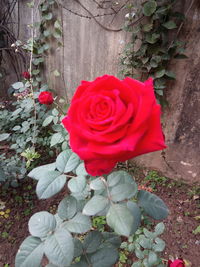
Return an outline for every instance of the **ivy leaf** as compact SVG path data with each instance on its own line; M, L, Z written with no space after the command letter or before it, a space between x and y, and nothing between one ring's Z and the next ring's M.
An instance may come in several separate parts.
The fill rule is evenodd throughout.
M165 74L168 78L173 79L173 80L176 79L176 74L172 71L166 71Z
M143 7L143 14L146 16L150 16L156 11L157 5L156 1L149 1L145 3Z
M171 20L161 25L167 29L169 29L169 30L177 28L177 26L175 22Z
M155 74L155 78L159 78L163 77L165 73L165 69L160 69L162 70L158 70Z
M153 33L153 34L151 33L147 33L146 36L146 38L145 38L148 43L153 44L157 42L160 36L160 34Z
M47 20L51 20L53 18L53 14L50 12L48 13L43 16L43 19Z
M148 32L152 30L153 26L153 23L149 23L142 26L144 27L142 28L144 32Z

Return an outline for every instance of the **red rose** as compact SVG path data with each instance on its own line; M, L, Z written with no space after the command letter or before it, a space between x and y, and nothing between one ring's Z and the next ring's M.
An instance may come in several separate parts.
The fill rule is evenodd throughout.
M81 159L84 160L87 172L94 176L106 174L112 170L118 161L125 161L139 155L154 151L161 150L166 148L160 122L160 105L157 104L155 98L152 78L144 83L130 78L127 78L121 81L113 76L105 75L91 82L83 81L76 91L71 103L67 116L63 119L63 123L70 135L70 145L73 151L78 154Z
M44 91L40 93L38 99L41 104L45 104L48 105L52 104L54 100L53 101L53 97L51 93L52 92L46 91Z
M27 80L29 80L31 77L30 73L26 71L22 73L22 77Z
M168 262L168 267L185 267L185 264L183 260L181 259L177 259L172 262L170 259Z

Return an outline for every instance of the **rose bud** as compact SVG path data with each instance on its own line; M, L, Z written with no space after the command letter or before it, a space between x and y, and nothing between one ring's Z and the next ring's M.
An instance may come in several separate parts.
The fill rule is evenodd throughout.
M104 174L108 174L115 166L117 162L128 160L139 155L159 150L166 148L163 135L160 121L161 109L160 105L156 103L156 99L154 94L153 81L151 78L144 83L130 78L126 78L121 81L113 76L105 75L91 82L83 81L74 94L67 116L62 121L70 136L70 145L72 150L84 161L87 172L93 176L100 176Z
M30 73L26 71L22 73L22 77L27 80L29 80L31 77Z
M48 105L52 104L54 100L51 92L48 91L44 91L40 93L38 99L41 104L44 104Z
M186 267L186 266L183 260L181 259L177 259L173 261L169 260L168 263L168 267Z

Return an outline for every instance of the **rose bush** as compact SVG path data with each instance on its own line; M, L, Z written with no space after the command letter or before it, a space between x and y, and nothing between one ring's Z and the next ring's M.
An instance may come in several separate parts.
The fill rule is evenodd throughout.
M81 159L84 160L86 169L89 174L95 176L109 173L119 161L125 161L142 154L164 149L165 145L160 122L161 107L156 102L153 86L153 80L150 79L143 83L139 81L130 78L126 78L121 81L113 76L105 75L91 82L83 81L76 91L71 103L67 116L63 119L63 123L70 135L70 145L73 151L78 154Z
M168 262L168 267L185 267L185 264L183 260L181 259L177 259L172 262L170 259Z
M40 93L38 99L41 104L45 104L48 105L52 104L54 100L52 95L51 92L47 91L44 91Z

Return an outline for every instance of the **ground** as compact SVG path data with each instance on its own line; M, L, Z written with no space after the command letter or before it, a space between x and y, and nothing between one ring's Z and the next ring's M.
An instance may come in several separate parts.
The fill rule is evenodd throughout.
M131 170L141 186L145 186L146 189L155 191L155 193L163 199L168 206L170 211L168 218L164 221L166 228L165 232L162 237L166 242L166 249L163 258L168 259L170 255L175 257L177 256L186 259L192 267L199 267L200 265L199 255L200 247L200 234L198 230L195 231L199 225L200 213L200 205L199 190L197 186L192 186L179 182L160 176L157 172L153 171L140 170L138 176L137 168L133 167ZM54 213L58 204L65 193L65 189L59 194L48 200L38 200L35 191L35 187L36 183L32 180L28 178L21 181L20 186L16 188L1 188L0 193L0 267L14 267L14 259L19 246L25 238L29 235L28 230L28 221L32 214L39 211L46 210ZM118 266L131 266L130 264L121 262Z

